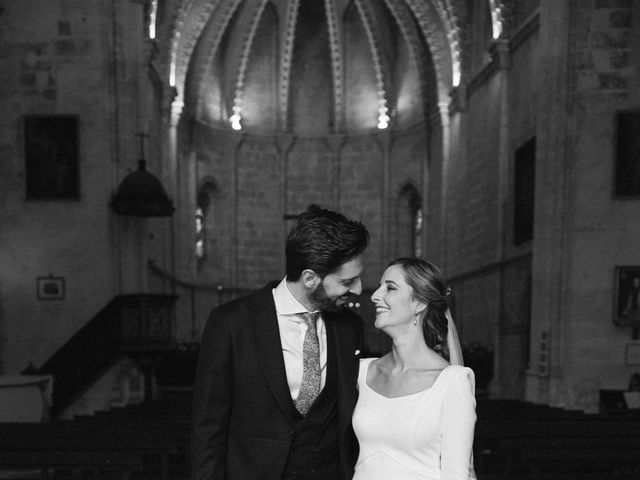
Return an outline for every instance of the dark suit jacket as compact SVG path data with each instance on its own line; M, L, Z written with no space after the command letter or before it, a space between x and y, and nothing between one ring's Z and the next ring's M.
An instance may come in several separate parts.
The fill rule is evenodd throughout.
M293 439L294 415L285 369L272 290L278 284L270 284L255 293L218 307L210 313L202 339L194 392L192 436L192 479L197 480L280 480ZM357 454L357 445L351 427L351 417L357 396L357 372L362 339L362 322L358 316L345 309L342 313L321 312L326 326L327 342L334 342L337 360L337 402L340 461L345 480L351 478Z

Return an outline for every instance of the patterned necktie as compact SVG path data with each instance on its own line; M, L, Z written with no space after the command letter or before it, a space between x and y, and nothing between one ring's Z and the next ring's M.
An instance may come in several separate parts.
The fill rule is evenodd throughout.
M319 394L321 389L321 372L320 361L319 342L316 322L321 312L317 311L302 314L308 327L303 342L303 373L302 380L298 396L295 403L296 408L303 416L306 415L311 406Z

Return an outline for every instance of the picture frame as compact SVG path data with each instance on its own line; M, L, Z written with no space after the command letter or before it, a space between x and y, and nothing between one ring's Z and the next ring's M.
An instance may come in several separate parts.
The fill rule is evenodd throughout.
M615 308L613 321L615 326L632 327L637 328L640 324L640 265L633 266L615 266Z
M615 151L613 197L617 199L629 199L640 198L640 110L622 110L616 112L615 123Z
M27 200L78 200L80 196L79 163L78 132L78 117L74 115L25 115L23 119L24 142L25 178L25 192Z
M625 364L629 366L633 366L640 365L640 343L628 343L626 347Z
M64 277L50 275L48 276L37 277L37 298L40 300L63 300L65 297L65 281Z

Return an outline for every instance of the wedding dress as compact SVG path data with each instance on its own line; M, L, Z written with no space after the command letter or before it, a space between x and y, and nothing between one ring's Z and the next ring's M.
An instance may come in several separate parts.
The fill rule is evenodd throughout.
M373 390L366 382L368 368L373 358L361 359L358 382L359 398L353 414L353 426L360 445L360 451L353 480L468 480L475 477L472 465L472 448L475 419L474 375L472 369L459 365L450 365L442 370L431 387L413 394L389 398Z

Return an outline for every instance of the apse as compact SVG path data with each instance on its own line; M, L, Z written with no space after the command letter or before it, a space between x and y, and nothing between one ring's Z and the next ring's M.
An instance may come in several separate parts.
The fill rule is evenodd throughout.
M423 121L432 101L426 92L435 89L429 49L409 6L402 1L384 0L341 2L309 0L272 1L247 0L240 2L219 2L202 29L189 64L185 89L185 112L199 121L217 128L260 134L290 133L305 137L332 134L358 134L371 131L405 128Z

